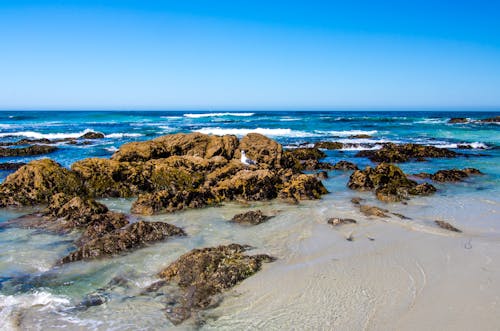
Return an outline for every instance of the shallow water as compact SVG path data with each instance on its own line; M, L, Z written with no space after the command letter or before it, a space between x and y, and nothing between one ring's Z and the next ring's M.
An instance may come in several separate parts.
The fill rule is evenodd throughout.
M228 203L223 206L143 218L168 222L181 227L188 233L187 237L170 239L118 257L53 267L59 259L73 249L72 242L77 233L60 236L28 229L0 229L0 328L40 330L63 328L70 330L158 330L174 328L164 314L166 297L141 293L156 280L157 272L191 249L235 242L255 247L248 254L266 253L278 257L277 261L264 265L262 270L223 295L220 306L200 313L201 326L189 321L176 329L223 329L416 330L496 330L500 324L500 216L500 167L498 126L480 124L446 125L447 118L461 114L397 114L259 113L255 115L235 116L230 115L206 116L165 113L88 113L71 113L54 123L41 122L42 114L22 113L17 120L2 114L0 133L33 131L42 134L81 132L88 128L104 132L109 137L77 150L69 146L50 156L67 166L79 157L98 156L106 146L117 146L126 141L150 138L161 134L158 125L168 125L174 131L200 130L204 128L249 129L258 127L282 131L275 138L284 144L343 139L354 130L377 131L371 140L421 141L435 144L482 143L491 149L460 150L460 152L485 155L401 164L405 172L412 173L457 167L475 167L486 173L459 183L437 184L438 191L434 196L411 199L407 204L384 204L376 201L371 193L354 192L345 188L350 172L331 171L324 183L331 193L320 200L291 205L275 201L248 204ZM357 195L368 202L412 218L406 221L396 217L377 219L363 216L349 200ZM242 226L227 221L235 214L250 209L259 209L276 216L266 223L256 226ZM355 151L327 151L327 161L351 160L362 166L371 164L369 160L354 157ZM128 212L132 199L103 199L112 210ZM325 222L330 217L355 218L360 224L333 228ZM462 235L448 232L433 225L436 219L446 220L462 230ZM34 209L0 211L0 222L28 213ZM87 307L84 302L90 293L107 299L103 305ZM486 114L472 113L464 117L485 118ZM142 136L124 136L119 133L136 133ZM20 127L6 127L14 123ZM312 127L306 121L315 121Z

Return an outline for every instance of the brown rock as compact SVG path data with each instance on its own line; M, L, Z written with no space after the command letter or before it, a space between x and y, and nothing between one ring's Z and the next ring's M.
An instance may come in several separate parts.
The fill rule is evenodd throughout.
M167 282L177 284L182 292L182 297L178 299L177 305L167 311L167 316L173 323L178 324L190 317L193 311L206 308L213 304L212 300L215 295L234 286L260 270L263 262L270 262L275 259L267 255L248 256L243 254L247 247L237 244L199 249L195 249L183 255L158 274Z
M6 157L25 156L29 156L47 154L51 153L57 150L57 147L52 146L40 145L35 145L31 146L18 148L8 148L0 147L0 157Z
M376 168L366 167L365 170L356 170L350 177L348 184L349 188L357 190L368 190L375 191L377 198L382 201L389 202L395 202L407 199L409 195L420 195L433 193L436 189L429 184L423 184L419 185L414 181L408 179L401 169L393 165L385 163L381 163Z
M314 147L323 149L332 150L342 149L343 148L343 144L339 142L317 142L319 143L315 143Z
M84 194L85 190L79 178L73 173L62 167L57 163L49 159L34 160L22 167L12 174L8 176L0 186L0 207L11 206L24 206L44 203L48 203L50 198L57 193L65 193L72 196Z
M317 173L316 176L319 179L323 180L328 179L328 173L325 171L321 171Z
M362 157L367 157L374 162L384 162L395 163L406 162L412 159L421 159L429 157L435 158L446 157L448 158L457 156L457 153L444 148L439 148L432 146L427 146L415 144L405 144L399 145L392 143L388 143L378 150L367 150L361 151L355 156Z
M360 211L367 216L386 217L388 217L389 216L385 213L389 212L388 210L380 208L375 206L365 205L360 205Z
M268 216L263 214L261 210L256 210L258 211L250 211L236 215L230 220L237 223L244 224L257 225L265 222L269 220L273 216Z
M115 255L133 249L142 247L149 243L160 241L172 236L181 236L185 235L183 230L167 223L159 222L148 222L141 221L131 224L125 228L116 230L112 232L88 241L75 251L62 259L60 263L67 263L82 260L94 259L105 256Z
M332 167L336 170L358 170L358 168L356 164L346 161L342 160L338 162Z
M103 133L90 131L79 137L81 139L87 139L91 140L96 139L101 139L105 137L105 136Z
M162 190L151 193L141 194L133 204L131 210L132 213L144 215L152 215L157 213L177 211L188 208L192 209L195 208L201 208L214 203L214 197L209 191L193 190L188 191L186 190Z
M239 159L241 155L240 151L244 150L248 158L255 161L261 168L281 168L282 164L283 149L281 145L275 141L260 134L256 133L250 133L241 139L239 145L239 150L235 154L235 158Z
M141 192L149 190L150 186L150 172L146 171L144 164L137 164L126 162L120 162L112 160L96 158L88 158L74 163L71 168L82 180L89 195L93 197L130 197L135 196Z
M348 224L356 224L357 222L356 220L348 218L331 218L329 219L328 219L327 223L333 225L331 226L336 226Z
M184 134L180 133L163 136L150 141L128 143L121 146L119 150L112 156L112 160L121 161L145 161L153 159L166 158L175 155L183 155L196 156L208 159L217 156L221 156L229 160L233 158L238 144L238 139L234 135L219 136L215 136L198 133Z
M434 222L440 227L446 230L450 230L449 231L461 233L462 231L448 223L448 222L437 220Z
M282 182L282 181L278 173L274 171L266 169L261 169L257 170L241 170L231 177L220 182L214 187L211 190L217 201L236 200L245 200L249 201L266 200L270 200L276 198L278 194L278 189Z
M326 154L318 149L319 148L297 148L289 150L286 152L299 160L318 160L322 158L326 157Z
M279 197L282 199L295 201L302 200L306 200L319 199L323 194L327 194L329 192L327 190L319 180L312 175L299 174L295 176L288 182L284 183L283 189L279 193Z
M434 174L430 176L431 179L435 181L442 182L454 182L463 180L465 178L470 177L468 176L472 174L475 175L483 174L478 170L473 168L466 168L462 170L457 169L445 170L440 170L438 171Z
M468 119L466 118L452 118L448 120L448 123L452 124L461 123L467 123L468 121Z
M488 123L496 123L500 122L500 116L497 116L489 118L479 120L479 122Z
M12 162L9 162L5 163L0 163L0 170L17 170L21 167L27 164L25 163L18 163Z

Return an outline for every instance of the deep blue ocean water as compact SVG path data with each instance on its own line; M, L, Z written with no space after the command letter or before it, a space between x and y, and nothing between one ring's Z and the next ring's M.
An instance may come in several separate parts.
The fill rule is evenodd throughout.
M470 244L498 242L500 235L500 220L498 216L500 201L500 125L493 123L482 123L477 120L500 115L500 112L419 111L321 112L259 112L81 111L6 111L0 113L0 142L16 141L23 138L40 139L77 138L89 131L103 132L105 139L91 140L89 145L58 144L59 150L50 154L30 157L0 158L0 162L28 162L34 159L49 157L67 167L78 160L90 157L108 158L125 142L148 140L175 132L201 132L209 134L233 134L242 136L250 132L259 132L277 140L288 148L311 144L318 141L338 141L349 144L343 150L327 151L326 161L350 160L363 167L372 163L367 159L354 156L359 150L380 148L383 142L410 142L452 149L465 155L449 159L430 159L425 162L409 162L398 165L407 173L432 172L442 169L473 167L482 171L484 176L473 176L460 183L433 183L438 189L435 195L411 199L407 204L380 204L371 193L351 191L345 187L351 172L331 171L324 183L331 193L318 200L295 206L263 204L260 208L284 210L281 219L250 229L235 228L226 219L244 207L232 203L222 208L210 208L156 216L158 220L171 222L186 229L188 238L164 242L120 257L54 267L55 262L74 248L72 244L75 234L59 236L28 229L0 229L0 328L21 322L28 329L40 330L56 327L70 329L131 329L148 324L153 329L166 329L170 327L163 314L164 305L141 295L141 291L166 263L193 248L230 242L248 243L267 252L290 245L283 233L308 233L310 224L316 224L322 232L327 217L340 215L362 219L363 227L378 226L373 220L365 220L349 201L354 196L362 196L368 203L377 204L412 217L411 221L392 221L391 225L435 235L434 219L445 219L464 230L464 239L457 238L457 247ZM114 277L126 277L137 289L136 293L128 287L109 292L110 301L104 305L87 309L76 308L84 296L103 287ZM129 213L131 199L104 199L110 208ZM31 209L0 209L0 222L28 213ZM469 118L466 124L449 124L448 120L453 117ZM326 238L346 242L332 231ZM0 171L1 182L13 171ZM361 134L369 134L371 138L352 138ZM439 241L435 251L443 249ZM384 246L384 239L374 241ZM290 224L300 225L296 231Z

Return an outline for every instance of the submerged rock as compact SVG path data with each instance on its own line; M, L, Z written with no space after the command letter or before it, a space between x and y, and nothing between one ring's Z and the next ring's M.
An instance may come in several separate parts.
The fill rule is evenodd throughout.
M27 164L25 163L7 162L5 163L0 163L0 170L17 170L23 166Z
M317 148L325 149L330 150L335 150L342 149L343 147L343 143L339 142L317 142L319 143L315 143L314 147Z
M256 210L258 211L250 211L236 215L230 220L237 223L244 224L257 225L265 222L269 220L273 216L269 216L262 214L264 213L260 210Z
M54 146L38 145L31 146L18 148L8 148L0 147L0 157L6 157L25 156L29 156L47 154L51 153L57 150L58 148Z
M193 250L183 255L158 274L165 282L177 284L182 291L182 296L178 301L177 306L167 311L167 317L176 325L189 318L193 311L206 308L212 305L214 296L232 287L260 270L263 262L271 262L275 259L267 255L258 255L250 256L243 254L247 247L235 244L220 246Z
M467 123L469 119L465 118L459 117L461 118L452 118L448 120L448 123L452 124L463 123Z
M496 117L487 118L479 120L479 122L488 123L499 123L500 121L500 116L494 116Z
M0 186L0 207L11 206L26 206L47 203L54 194L59 193L64 193L72 196L79 195L85 195L85 190L80 179L72 172L64 168L57 163L49 159L41 159L32 161L19 169L14 173L8 176Z
M338 162L332 167L336 170L358 170L358 168L356 164L346 161L342 160Z
M322 158L326 157L326 154L318 149L319 148L296 148L294 149L288 150L287 153L292 156L299 160L318 160Z
M374 168L368 166L363 170L356 170L350 177L348 184L349 189L374 191L379 200L387 202L395 202L407 199L411 195L426 195L435 192L435 188L429 184L418 184L414 181L408 179L401 169L394 165L383 163Z
M436 158L447 157L447 158L454 157L458 155L456 152L443 148L439 148L432 146L428 146L416 144L410 144L412 143L398 145L393 143L388 143L378 150L366 150L358 152L355 156L368 158L374 162L380 162L397 163L406 162L412 159L421 160L428 157Z
M321 171L317 173L316 172L316 177L319 179L323 180L328 179L328 173L325 171Z
M360 211L367 216L385 217L389 217L386 213L390 212L389 211L385 209L380 208L375 206L365 205L360 205Z
M331 218L327 220L327 223L333 225L331 226L336 226L348 224L356 224L357 222L356 220L348 218Z
M105 137L105 135L103 133L90 131L79 137L81 139L91 139L89 140L97 139L101 139Z
M461 233L462 231L457 228L453 226L449 223L444 221L436 220L435 223L440 227L446 230L450 230L449 231Z
M142 247L149 243L160 241L172 236L184 236L185 234L183 230L167 223L159 222L151 222L139 221L139 222L131 224L124 228L116 230L85 242L82 246L62 259L59 263L67 263L82 260L94 259L100 257L114 255L133 249Z
M435 181L442 182L447 182L452 181L450 182L460 181L472 175L478 175L482 174L478 169L472 168L466 168L462 170L457 169L445 170L439 170L434 174L430 175L430 178Z

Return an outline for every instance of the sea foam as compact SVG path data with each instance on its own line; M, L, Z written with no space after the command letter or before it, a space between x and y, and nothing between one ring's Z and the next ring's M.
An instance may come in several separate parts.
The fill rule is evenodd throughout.
M228 116L243 117L249 117L255 115L255 113L243 113L235 112L233 113L227 112L223 113L190 113L182 115L185 117L192 118L217 117Z

